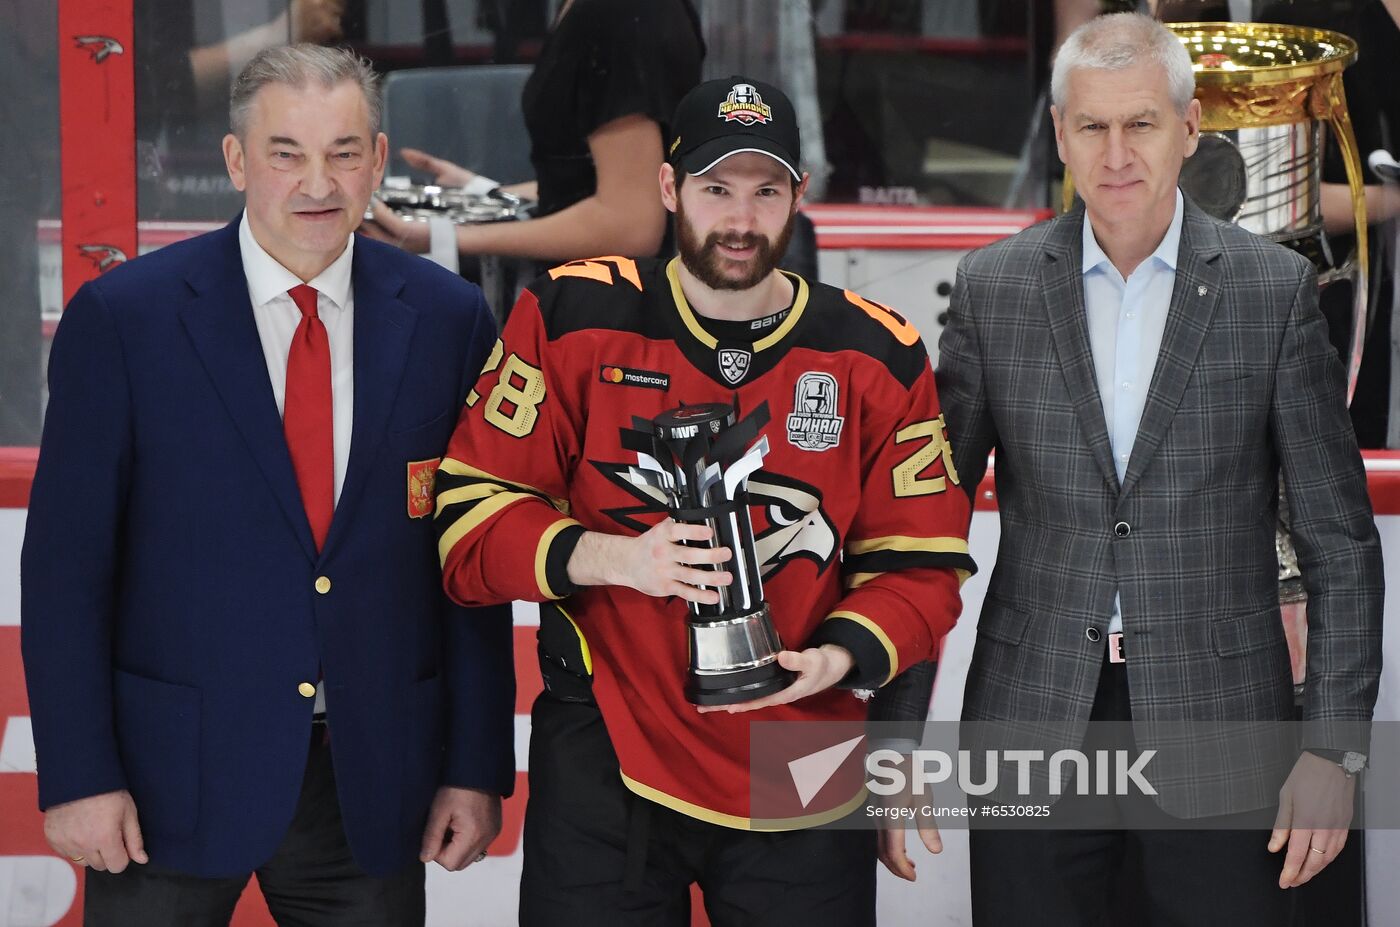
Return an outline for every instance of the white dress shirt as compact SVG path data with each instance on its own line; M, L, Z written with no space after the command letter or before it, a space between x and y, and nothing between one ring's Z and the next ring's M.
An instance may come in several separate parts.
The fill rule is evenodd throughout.
M307 284L318 291L317 313L327 331L330 352L333 407L334 500L338 503L348 463L353 419L353 289L351 284L354 241L352 234L342 253L325 270ZM263 249L253 236L245 210L240 225L240 251L254 317L279 415L284 415L287 367L291 343L303 315L287 292L303 282ZM313 714L326 715L325 687L318 682Z
M1099 245L1087 213L1083 225L1083 278L1089 339L1095 367L1097 385L1120 486L1124 478L1157 362L1175 280L1184 210L1182 193L1177 189L1174 217L1158 247L1124 279ZM1108 633L1122 631L1120 600L1116 595Z
M353 292L351 278L354 238L352 234L341 255L308 284L318 291L318 314L327 331L331 364L333 407L334 497L338 503L347 467L353 420ZM254 238L245 212L239 228L242 263L251 299L253 313L279 415L284 413L288 356L293 336L302 319L301 313L287 291L303 282L264 250Z

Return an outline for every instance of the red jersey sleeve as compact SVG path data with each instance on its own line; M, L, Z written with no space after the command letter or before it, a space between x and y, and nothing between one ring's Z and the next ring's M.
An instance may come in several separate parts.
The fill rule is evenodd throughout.
M560 598L572 591L567 576L567 561L584 529L569 515L568 488L571 471L579 455L579 433L556 388L564 377L551 356L539 298L529 288L523 292L464 407L436 479L436 521L445 590L452 599L467 606Z

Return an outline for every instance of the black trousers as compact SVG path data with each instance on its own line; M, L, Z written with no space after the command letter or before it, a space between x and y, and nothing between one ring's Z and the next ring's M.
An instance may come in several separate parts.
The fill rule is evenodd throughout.
M329 747L321 727L314 728L302 790L291 827L273 857L255 873L271 914L280 927L422 927L425 919L424 866L415 860L398 874L384 878L367 875L353 860L343 829ZM201 878L151 864L132 864L120 874L87 870L84 927L226 927L234 909L252 873L230 878Z
M1063 803L1094 801L1111 805L1095 812L1128 823L1099 830L999 830L974 827L970 833L971 891L974 927L1255 927L1288 927L1293 896L1276 885L1285 859L1266 850L1274 812L1240 816L1240 829L1183 830L1146 796L1123 800L1066 795L1052 807L1052 817ZM1104 662L1091 721L1131 721L1126 665Z
M807 830L772 833L747 832L701 821L632 794L621 782L618 762L596 705L562 701L545 692L533 705L530 756L530 795L525 820L520 922L525 927L689 927L691 884L699 884L713 927L800 925L804 927L875 927L876 834L869 830Z

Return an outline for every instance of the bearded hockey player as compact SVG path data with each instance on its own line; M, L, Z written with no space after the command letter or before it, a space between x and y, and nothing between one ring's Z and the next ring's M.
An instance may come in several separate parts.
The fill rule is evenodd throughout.
M868 708L851 690L877 690L910 667L929 660L960 612L959 581L975 568L967 553L968 497L959 487L927 354L914 327L885 306L778 269L807 180L799 169L799 141L792 104L770 85L738 77L701 84L680 103L660 184L665 206L675 213L679 257L669 263L606 257L557 266L524 291L467 404L437 478L437 520L446 591L462 604L541 601L540 659L547 687L533 708L521 907L523 925L689 925L690 884L699 883L712 924L874 925L876 837L870 830L818 829L861 805L861 793L791 818L756 821L750 809L749 721L861 721ZM681 404L736 402L742 415L767 403L769 452L747 486L755 544L774 627L788 648L777 659L797 677L786 689L745 704L699 710L685 698L688 602L715 604L731 551L687 544L709 540L709 528L670 520L661 501L626 477L639 455L623 449L622 432Z

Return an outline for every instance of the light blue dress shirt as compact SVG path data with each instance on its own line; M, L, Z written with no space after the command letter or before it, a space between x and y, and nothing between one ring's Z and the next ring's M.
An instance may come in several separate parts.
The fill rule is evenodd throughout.
M1083 277L1088 334L1095 368L1097 385L1120 486L1124 478L1156 365L1175 280L1183 218L1183 196L1178 188L1173 219L1159 246L1124 279L1097 242L1087 213L1083 225ZM1116 595L1108 633L1122 631L1120 600Z

